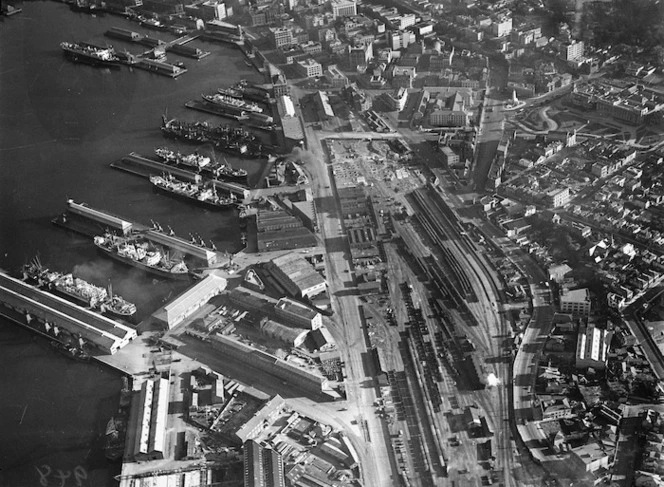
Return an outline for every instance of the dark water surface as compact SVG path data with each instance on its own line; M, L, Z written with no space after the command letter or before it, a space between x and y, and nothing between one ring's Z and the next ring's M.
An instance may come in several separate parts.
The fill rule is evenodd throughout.
M107 43L138 54L143 48L102 36L112 26L122 27L167 40L174 37L167 33L148 31L122 18L108 15L99 18L72 12L63 4L48 2L22 3L23 12L10 18L0 18L0 267L12 272L38 254L43 263L54 270L68 271L103 286L111 279L115 291L138 305L141 316L147 316L181 287L111 261L97 253L90 239L56 228L49 220L64 210L67 197L148 224L151 218L185 236L192 232L214 242L220 250L237 251L241 246L236 212L210 212L152 192L149 181L110 168L108 164L132 151L150 155L157 145L178 146L162 138L159 130L161 115L219 123L224 120L185 109L183 103L243 79L260 82L260 76L245 65L241 53L230 46L195 41L192 45L213 52L201 61L169 55L169 59L183 61L190 71L176 80L122 66L118 71L67 62L58 46L63 40ZM74 362L52 350L45 341L0 319L0 486L112 486L119 467L106 461L100 448L105 425L119 403L120 376L99 366ZM262 168L260 162L228 158L229 162L254 174ZM194 148L179 146L184 151Z

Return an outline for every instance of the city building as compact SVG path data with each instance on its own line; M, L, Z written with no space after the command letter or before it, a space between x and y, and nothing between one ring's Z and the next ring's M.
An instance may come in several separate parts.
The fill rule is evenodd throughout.
M589 315L591 308L590 291L586 288L581 289L571 290L564 290L560 298L560 310L564 313L571 313L579 315Z
M316 61L312 58L308 58L297 62L298 70L301 76L309 78L315 77L319 77L323 76L322 65Z
M245 487L285 487L284 465L282 456L272 448L267 448L252 440L249 440L243 444L244 484Z
M385 95L388 104L392 110L398 111L402 111L405 107L408 96L408 91L405 87L401 87L396 89L392 92Z
M437 108L430 112L429 117L429 124L433 126L443 126L462 127L468 125L468 121L469 117L465 110L465 103L460 93L456 92L455 94L449 97L442 103L437 99L436 104Z
M329 100L328 94L324 91L318 91L314 96L314 101L318 114L319 119L324 121L332 119L335 115Z
M454 167L458 165L460 161L459 155L454 152L451 148L446 146L441 149L443 162L445 163L447 167Z
M572 455L570 457L575 465L581 470L585 472L592 473L596 472L601 469L608 469L613 463L613 454L610 454L605 451L607 448L595 441L591 441L571 450Z
M286 404L282 396L276 395L266 403L247 421L235 432L235 435L244 443L257 437L267 427L272 424L283 411Z
M565 264L561 264L559 265L555 265L548 268L548 277L550 281L559 282L559 283L563 281L564 277L572 271L572 269L569 265Z
M169 403L169 380L162 378L148 379L142 384L138 399L132 403L132 410L128 427L128 434L134 441L130 443L132 450L129 457L136 461L141 461L163 459L166 452L166 425Z
M276 316L288 324L314 330L321 328L322 324L322 315L318 312L297 301L284 297L277 302L274 309Z
M569 61L574 61L579 59L583 57L584 53L584 41L570 41L572 42L563 43L561 46L561 56L564 60Z
M510 34L512 30L512 18L509 16L505 16L494 21L491 26L491 30L492 34L496 37L502 37L506 36Z
M580 369L591 367L598 370L603 370L606 366L610 344L612 337L612 332L602 329L597 328L592 324L588 324L587 327L580 329L578 335L576 358L576 367Z
M170 329L179 324L196 311L214 296L220 294L226 287L227 280L214 274L210 274L163 307L158 310L153 314L153 318L158 322L166 326Z
M357 15L357 4L355 0L333 0L331 3L332 8L333 18L336 19L340 17L351 17Z
M352 69L356 69L357 66L362 65L366 65L373 57L373 48L372 43L368 43L362 46L354 47L349 46L348 49L349 63Z
M564 206L569 203L571 197L570 190L567 186L566 188L556 188L546 193L546 198L549 205L555 208Z
M290 46L294 44L293 32L292 29L285 27L279 27L277 28L270 28L270 29L275 47L278 48L286 46Z
M333 87L338 88L342 88L348 86L350 83L349 79L340 71L336 64L328 66L326 70L324 75L328 81Z

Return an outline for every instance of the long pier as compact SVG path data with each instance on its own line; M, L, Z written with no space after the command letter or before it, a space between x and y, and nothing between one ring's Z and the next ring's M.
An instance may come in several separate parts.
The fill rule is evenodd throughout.
M117 27L114 27L107 31L103 34L108 37L146 46L152 49L163 47L165 51L199 60L210 55L210 51L205 51L201 49L188 46L186 44L200 37L200 34L189 34L171 41L166 41L146 35L142 36L137 32Z
M25 283L0 271L0 313L20 324L54 340L61 341L67 334L70 338L81 339L87 344L93 346L101 352L111 355L137 337L136 331L120 323L93 312L52 294Z
M183 180L194 182L200 179L200 175L193 172L144 157L133 152L128 155L123 157L119 160L111 163L111 167L136 175L147 178L154 174L169 173ZM246 187L242 185L234 183L210 179L210 181L218 191L225 193L232 193L244 201L250 199L251 195L250 190Z
M206 266L216 266L224 264L228 259L224 254L213 249L182 238L176 235L157 230L146 226L105 212L101 210L92 208L87 205L68 200L66 211L54 219L53 223L73 231L89 236L93 236L102 232L109 227L124 235L138 234L158 245L167 247L182 254L197 265ZM123 222L121 228L112 224L113 221Z

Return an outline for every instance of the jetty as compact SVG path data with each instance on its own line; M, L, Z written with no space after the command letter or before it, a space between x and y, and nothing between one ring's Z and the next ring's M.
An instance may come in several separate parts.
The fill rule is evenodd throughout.
M134 234L140 234L145 238L157 245L168 247L170 250L180 252L185 258L202 267L208 267L222 265L229 260L223 253L162 230L158 225L151 227L93 208L83 203L77 203L69 199L65 211L53 220L54 224L75 232L91 237L103 232L108 229L113 229L115 233L127 236Z
M150 159L133 152L112 163L111 167L142 177L147 178L154 174L169 173L178 178L190 182L196 182L202 178L199 174L168 164ZM231 193L243 201L249 200L251 196L250 190L247 187L240 184L217 180L218 179L210 179L211 184L219 191L223 193Z

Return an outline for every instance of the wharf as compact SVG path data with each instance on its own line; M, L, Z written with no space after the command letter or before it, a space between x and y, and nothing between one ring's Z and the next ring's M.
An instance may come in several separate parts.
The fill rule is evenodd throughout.
M96 352L112 354L126 345L138 335L135 330L102 315L94 312L0 272L0 301L3 313L13 321L54 340L61 341L66 337L82 339L87 345L94 347Z
M165 62L161 61L143 58L133 65L134 67L158 74L175 78L187 72L186 68Z
M169 173L181 179L191 182L194 182L201 177L196 173L144 157L133 152L128 155L115 162L111 163L111 167L136 175L147 178L154 174ZM216 189L222 192L234 194L244 201L250 199L250 190L243 185L221 181L214 179L209 179Z
M180 237L152 229L144 225L124 219L119 220L130 226L125 226L121 232L125 235L139 233L154 243L179 252L199 266L211 266L224 262L224 254L209 248L191 242ZM72 200L68 200L66 211L54 219L53 223L68 229L91 237L102 233L110 227L117 228L108 223L113 219L120 218L84 204L77 204Z
M156 38L150 37L149 35L141 36L139 33L126 29L114 27L105 32L105 36L112 38L143 45L152 48L162 47L168 52L172 52L176 54L199 60L210 55L210 52L188 46L186 44L198 38L201 34L189 34L171 41L166 41Z

